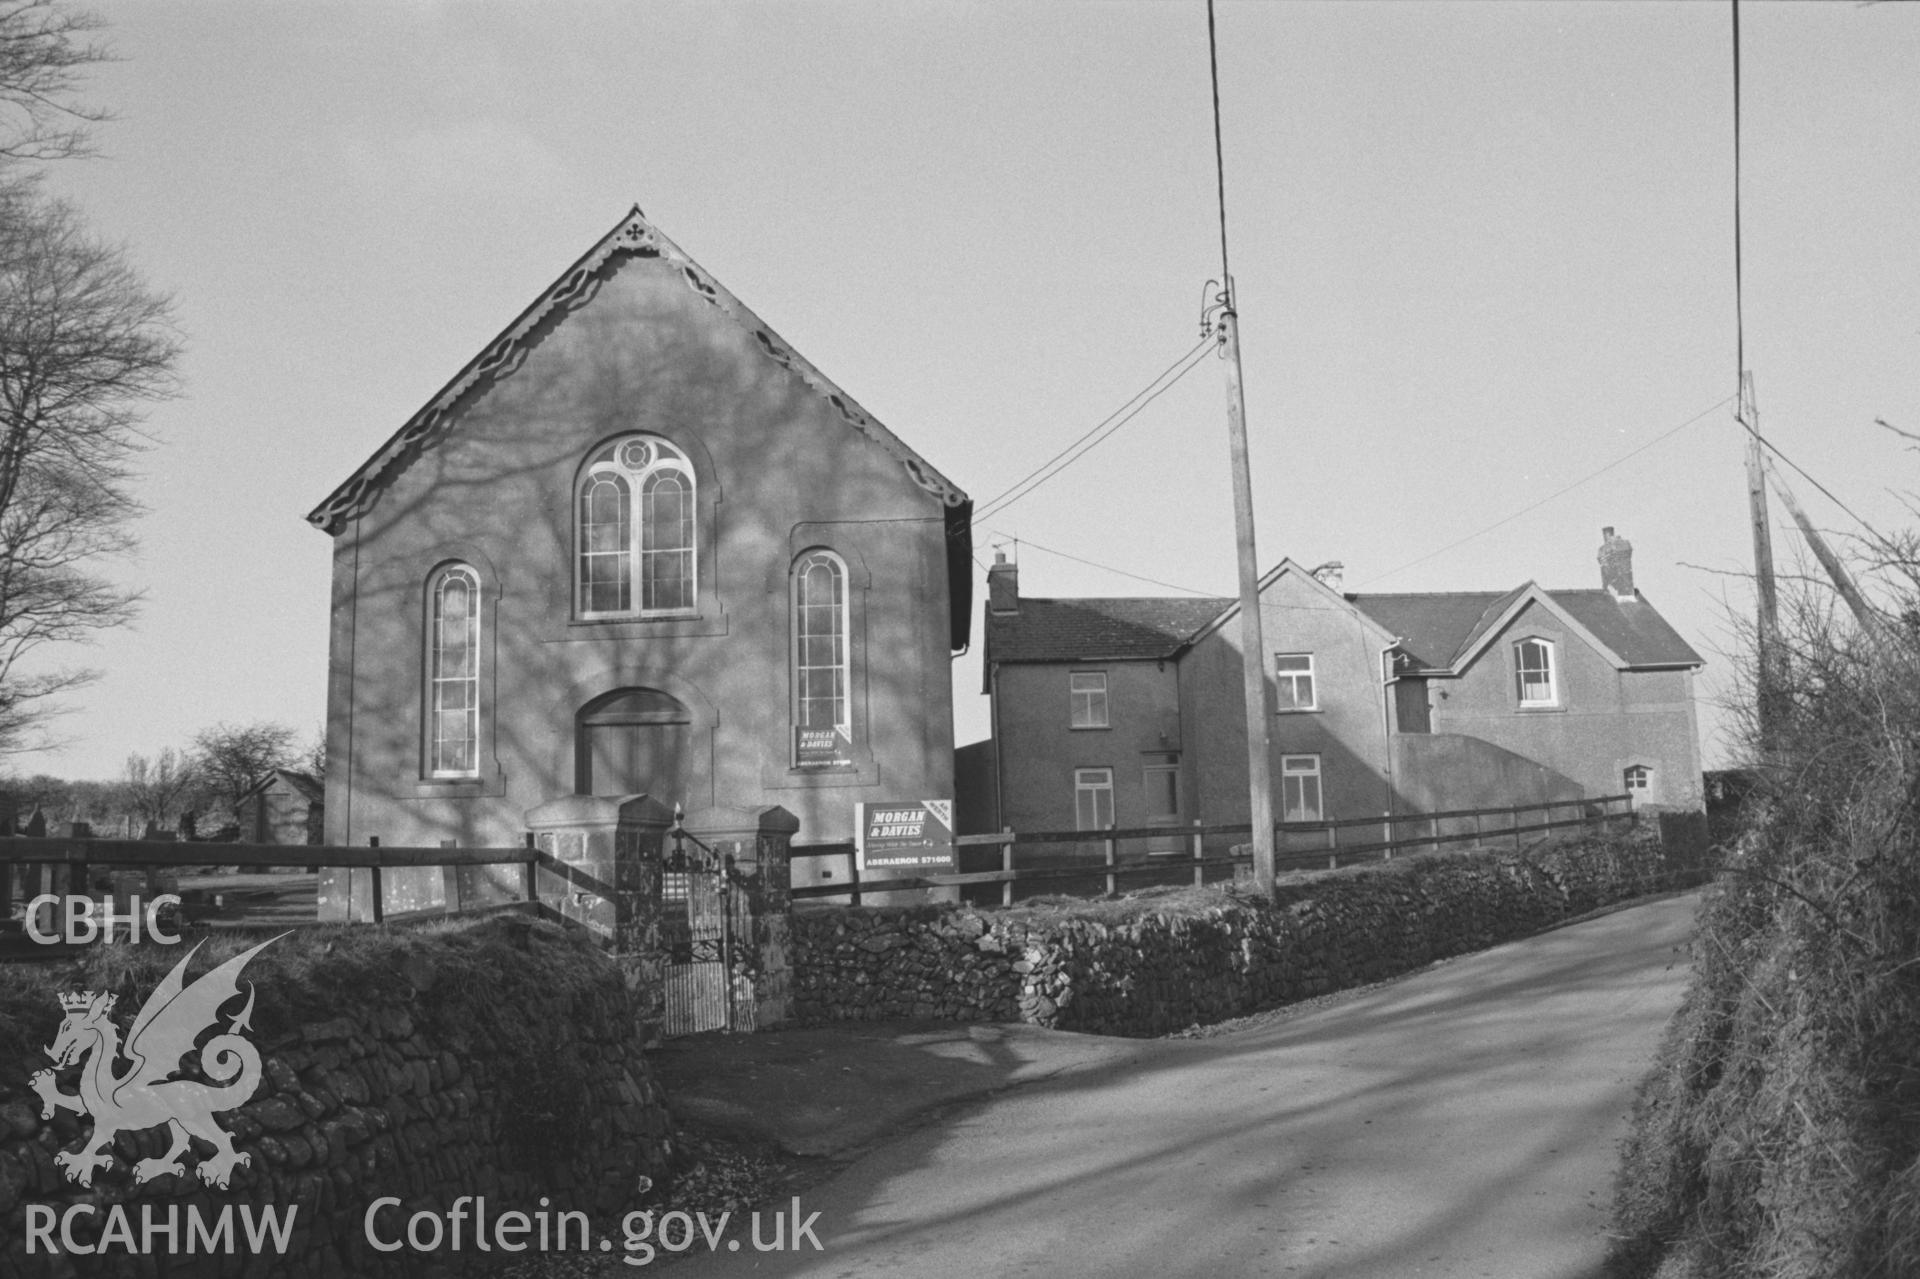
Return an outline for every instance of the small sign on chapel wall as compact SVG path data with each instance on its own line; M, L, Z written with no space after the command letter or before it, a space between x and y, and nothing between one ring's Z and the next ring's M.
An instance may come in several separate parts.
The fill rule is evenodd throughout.
M795 726L795 757L797 765L803 767L842 767L854 764L851 737L845 730L837 727L818 728Z

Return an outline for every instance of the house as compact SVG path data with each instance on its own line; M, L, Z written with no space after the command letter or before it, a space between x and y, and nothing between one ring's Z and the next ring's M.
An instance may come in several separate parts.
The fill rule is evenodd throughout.
M274 769L269 772L240 798L235 808L240 841L265 844L302 845L320 843L324 824L324 786L309 774L287 769Z
M782 806L800 819L799 844L851 839L856 801L952 796L950 652L965 647L970 611L969 497L802 356L635 209L569 268L308 516L334 539L325 809L328 843L519 845L529 810L564 796L646 794L686 810Z
M1697 810L1702 799L1692 680L1703 661L1632 585L1631 544L1604 529L1599 589L1548 590L1530 582L1507 591L1352 595L1341 590L1338 564L1311 571L1285 560L1260 581L1275 807L1279 820L1301 822L1497 806L1630 793L1640 802ZM1023 599L1016 566L998 554L989 574L984 665L993 723L990 748L965 747L964 829L1067 830L1249 821L1239 603L1229 599Z

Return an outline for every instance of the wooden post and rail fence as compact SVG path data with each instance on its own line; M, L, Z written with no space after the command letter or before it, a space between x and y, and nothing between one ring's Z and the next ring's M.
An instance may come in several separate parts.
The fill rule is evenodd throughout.
M1199 886L1225 869L1251 866L1250 823L1202 825L1189 825L1044 832L1001 832L958 836L955 841L961 864L999 849L1000 868L878 879L862 878L852 843L794 846L793 862L826 859L845 870L833 882L794 887L794 899L845 898L857 906L865 894L943 887L999 884L1001 904L1012 904L1015 884L1047 885L1056 892L1071 888L1076 881L1102 883L1108 896L1117 893L1122 880L1168 882L1177 878ZM1317 822L1276 824L1276 866L1282 870L1330 869L1393 858L1399 852L1436 851L1446 845L1510 840L1517 851L1523 836L1637 820L1631 795L1621 795L1502 807L1396 814ZM1017 849L1067 848L1046 858L1052 864L1020 866ZM1161 845L1162 850L1122 857L1123 844ZM1220 851L1226 840L1242 847L1240 851ZM1353 839L1353 835L1374 832L1381 837Z
M158 871L186 866L355 868L368 871L370 912L363 922L389 922L513 911L563 918L555 903L542 899L541 872L556 877L568 891L612 900L614 887L537 847L531 834L524 845L504 847L389 847L372 838L366 845L282 845L89 838L80 836L0 836L0 921L18 919L34 898L100 896L90 883L90 868L109 866L145 872L143 897L152 898ZM862 880L851 845L795 846L794 860L829 858L845 865L846 880L793 888L792 898L847 897L857 905L864 893L999 883L1003 902L1012 902L1016 883L1057 887L1075 880L1095 882L1111 895L1125 882L1176 876L1196 884L1252 862L1245 848L1249 824L1190 825L1061 832L1006 832L958 837L962 858L999 851L999 869ZM1313 823L1281 823L1276 828L1282 869L1335 868L1453 844L1511 841L1517 850L1524 836L1636 820L1630 795L1529 805L1390 815ZM444 904L395 914L384 909L383 870L440 867L445 888ZM459 870L487 866L518 867L511 900L463 901ZM1049 865L1019 865L1020 849L1068 848ZM1127 843L1144 843L1164 850L1122 857ZM1376 832L1382 837L1353 840L1358 832ZM1243 851L1218 851L1230 840Z
M20 918L26 906L37 898L102 897L92 885L91 868L108 866L146 872L135 894L149 902L161 892L159 872L190 866L228 866L248 870L316 867L363 869L368 872L370 916L365 922L400 922L455 914L474 915L515 911L559 917L553 903L543 900L539 878L544 871L576 891L611 899L614 890L598 879L534 846L530 835L523 847L383 847L377 837L364 846L177 842L62 836L0 836L0 921ZM445 905L394 913L385 910L382 871L423 867L441 869ZM463 901L458 878L462 867L515 866L518 897L481 903ZM59 926L54 920L39 923L43 933ZM126 886L116 883L114 897ZM43 903L43 913L56 908Z

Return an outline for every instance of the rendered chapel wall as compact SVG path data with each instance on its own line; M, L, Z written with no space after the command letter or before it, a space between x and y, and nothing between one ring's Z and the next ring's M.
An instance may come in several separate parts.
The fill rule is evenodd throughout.
M311 939L289 938L261 953L245 971L259 993L250 1037L262 1056L265 1078L252 1101L219 1119L252 1163L236 1170L227 1192L168 1175L138 1186L127 1178L128 1160L162 1153L164 1130L120 1136L118 1166L98 1174L92 1192L67 1182L50 1157L79 1136L79 1121L65 1111L46 1122L24 1081L47 1063L37 1046L50 1042L61 1017L56 988L41 965L0 987L0 1030L0 1074L0 1273L25 1279L154 1272L150 1262L116 1250L103 1256L68 1258L78 1270L61 1270L43 1252L24 1254L27 1204L61 1209L83 1200L127 1203L137 1233L141 1203L196 1205L209 1220L225 1205L299 1205L291 1249L271 1262L270 1274L406 1276L420 1272L420 1254L375 1252L364 1243L363 1216L373 1199L396 1195L406 1207L381 1219L389 1238L403 1233L406 1215L430 1205L441 1213L460 1195L487 1195L490 1216L549 1198L555 1208L581 1211L604 1234L636 1203L636 1178L664 1174L673 1136L664 1101L642 1050L630 992L592 946L550 927L499 920L452 936L359 937L329 957ZM171 948L148 946L134 962L133 987L144 994L180 956ZM203 1256L169 1258L176 1275L215 1274ZM115 980L104 965L80 981L98 990ZM243 1258L224 1258L219 1274L239 1274ZM211 966L203 950L188 979ZM307 954L275 954L281 947L306 947Z
M428 448L337 537L330 718L329 842L504 844L518 842L524 811L574 789L574 713L596 694L627 686L662 688L690 708L693 769L685 806L781 804L802 819L802 842L850 838L855 800L952 794L945 526L939 501L912 483L897 460L846 422L823 397L760 350L752 335L692 292L676 270L648 258L615 265L594 300L550 326L518 370L464 405L441 440ZM683 621L575 623L571 607L573 490L580 463L597 444L630 430L660 433L692 456L700 489L700 617ZM854 772L810 776L790 770L788 570L796 554L815 545L835 550L847 561L852 598L853 698L862 761ZM482 576L482 778L469 784L422 781L421 746L424 582L447 559L472 561Z
M1058 1029L1145 1037L1239 1016L1416 969L1432 961L1522 937L1595 908L1699 880L1698 852L1682 848L1668 855L1650 830L1630 836L1595 836L1537 846L1520 855L1481 851L1435 855L1317 875L1286 877L1273 907L1218 891L1157 908L1153 899L990 911L941 906L818 909L796 913L791 937L795 1013L804 1022L893 1019L1018 1020Z

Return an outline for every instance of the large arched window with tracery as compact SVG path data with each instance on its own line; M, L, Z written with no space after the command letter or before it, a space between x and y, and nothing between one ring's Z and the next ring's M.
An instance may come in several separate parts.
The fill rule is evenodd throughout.
M696 605L696 481L687 454L659 436L633 435L613 441L594 454L583 469L577 493L576 607L581 618L635 617L688 612Z
M429 582L429 599L428 714L426 751L429 776L437 778L473 777L479 773L479 731L480 585L476 572L465 564L450 564L439 570Z
M846 564L836 555L827 550L812 550L796 560L791 582L792 598L793 667L792 676L796 764L805 766L844 765L852 762L848 593Z

